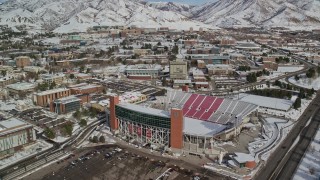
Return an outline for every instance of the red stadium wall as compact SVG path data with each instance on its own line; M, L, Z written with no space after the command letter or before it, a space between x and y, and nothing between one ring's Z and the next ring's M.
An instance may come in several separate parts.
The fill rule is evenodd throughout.
M115 107L118 103L119 105L119 97L117 96L111 96L110 99L110 122L111 130L117 130L119 127L118 123L116 119Z
M171 127L170 140L170 144L171 148L180 149L184 148L183 147L183 111L180 109L171 109Z
M185 86L182 86L182 91L187 92L189 91L189 87L187 85L183 85Z

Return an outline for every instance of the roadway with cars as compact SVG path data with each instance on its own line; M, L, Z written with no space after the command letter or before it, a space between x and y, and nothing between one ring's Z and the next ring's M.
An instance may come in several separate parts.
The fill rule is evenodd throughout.
M96 128L97 124L102 123L101 119L99 119L88 126L78 134L74 135L68 140L67 141L62 143L51 142L49 142L54 144L54 146L49 149L42 152L38 154L34 155L22 160L15 163L7 167L0 170L0 179L5 176L11 173L16 171L16 167L23 168L27 167L27 166L36 162L40 159L44 158L50 155L62 150L67 151L72 149L73 144L77 143L77 142L81 141L81 139L85 137L85 136L88 132L92 132L93 131L91 130ZM48 141L48 139L44 137L40 134L39 137Z
M264 180L265 179L291 179L304 154L313 138L319 127L320 121L320 113L319 109L320 105L320 91L318 91L316 96L301 116L295 125L286 138L270 156L268 160L256 175L254 179Z
M300 62L304 64L304 68L298 71L286 73L286 74L276 77L275 77L267 81L263 81L251 83L247 83L242 85L237 85L233 87L232 86L233 91L238 91L236 90L244 89L266 84L269 81L269 82L273 82L277 80L283 79L287 79L296 75L299 75L307 72L310 68L317 67L317 66L307 61L306 61L300 57L295 55L292 55L291 58ZM209 94L219 94L230 93L230 89L225 89L223 90L217 90L205 91L201 91L198 93ZM283 52L279 50L280 53L284 54ZM304 87L300 87L298 88L302 88ZM289 83L291 84L290 81ZM294 86L296 86L295 84Z

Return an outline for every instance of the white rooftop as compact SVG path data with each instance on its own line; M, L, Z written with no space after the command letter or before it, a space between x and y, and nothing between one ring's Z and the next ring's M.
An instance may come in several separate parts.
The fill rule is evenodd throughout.
M32 83L22 82L24 83L17 83L8 85L7 88L13 89L16 90L25 90L32 89L36 87L36 85Z
M11 128L18 126L24 125L28 125L26 123L21 120L14 118L10 118L10 119L2 121L0 121L0 130L3 130Z
M293 103L292 101L288 100L262 96L247 94L244 93L239 95L239 97L241 101L252 103L262 107L276 109L286 111L288 111L291 107Z
M232 69L232 66L225 64L207 64L206 67L212 69Z
M90 74L80 73L75 74L76 77L85 77L92 76Z
M195 69L192 69L193 76L204 76L204 74L202 70L194 68Z
M91 84L82 86L75 87L81 90L93 88L99 87L99 86Z
M77 101L80 101L80 99L74 96L66 96L68 97L59 98L61 99L56 99L55 102L60 102L64 104Z
M68 88L75 88L88 85L87 83L78 83L80 84L69 85Z
M206 82L195 82L195 84L202 85L208 85L210 83Z
M249 154L242 153L238 152L234 153L237 155L233 158L239 163L245 163L249 161L255 161L255 158Z
M174 83L176 84L180 84L183 83L181 84L191 83L191 80L174 80Z
M160 70L162 69L161 65L155 64L138 64L134 65L131 65L127 66L126 70Z
M211 136L220 132L224 130L227 126L220 124L204 121L194 119L186 117L184 117L184 133L191 135L206 136Z
M67 88L56 88L58 89L54 89L41 92L35 94L41 96L51 94L60 92L68 90Z
M43 75L43 79L50 79L62 77L66 77L65 76L64 74L45 74L47 75Z
M15 102L8 102L0 101L0 111L10 111L16 108L16 106Z
M140 92L125 92L125 93L119 96L119 102L122 103L127 103L133 100L138 100L143 94ZM110 102L109 99L105 99L105 100L100 101L97 103L103 106L109 106ZM117 94L111 93L106 95L113 96L117 96ZM91 101L91 103L95 103L97 102Z

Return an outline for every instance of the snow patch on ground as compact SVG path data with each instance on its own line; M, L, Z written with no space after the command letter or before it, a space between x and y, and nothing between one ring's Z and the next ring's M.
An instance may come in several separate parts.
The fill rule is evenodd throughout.
M53 145L41 140L37 140L37 142L29 146L27 146L21 151L15 153L14 155L4 159L0 160L0 169L2 169L19 161L26 158L34 155L42 151L44 151L48 149L53 146ZM40 148L42 149L39 151L36 150Z
M260 138L255 138L254 142L249 143L248 148L251 155L255 157L255 161L259 163L260 159L266 161L272 152L281 142L287 135L290 131L294 122L282 119L270 117L266 118L265 118L265 122L263 126L263 130L264 134L262 134Z
M298 180L314 180L319 179L320 175L320 129L318 129L318 131L314 139L311 143L306 153L293 177L293 179Z
M311 78L307 78L304 76L300 78L300 79L296 81L294 77L289 78L289 82L302 87L309 88L309 89L314 88L315 90L319 90L320 88L320 77L314 78L315 79Z

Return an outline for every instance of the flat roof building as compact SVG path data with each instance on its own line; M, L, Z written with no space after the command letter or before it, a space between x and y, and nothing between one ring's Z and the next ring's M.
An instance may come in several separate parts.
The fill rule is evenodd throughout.
M57 88L59 89L54 89L41 92L37 93L34 93L33 97L33 101L37 104L35 105L46 107L44 106L49 106L51 102L52 102L56 99L63 98L61 97L66 97L71 95L71 93L70 89L62 88Z
M211 75L228 75L233 74L235 70L229 65L222 65L224 64L218 65L211 65L211 64L206 66L208 70L208 74Z
M71 94L84 94L101 93L103 88L101 85L90 84L82 83L77 86L78 85L69 86L70 90L71 90Z
M22 67L29 66L31 64L31 60L30 57L26 56L20 56L15 58L16 66L20 68L24 68Z
M162 68L161 65L153 64L138 64L136 65L132 65L127 67L125 73L126 71L126 75L130 78L130 76L150 76L152 78L156 78L158 77L160 72Z
M170 79L177 80L175 79L179 79L183 80L187 79L188 75L187 68L187 62L180 60L182 61L171 61L170 64Z
M63 98L57 99L50 103L50 111L59 114L64 114L75 111L79 109L80 109L81 105L81 99L78 98L74 96L68 96Z
M18 151L23 149L25 145L31 144L36 141L36 137L35 132L33 129L33 126L25 122L20 119L15 118L11 118L11 119L0 121L0 158L4 158L5 157L13 154Z
M277 98L267 97L255 95L248 94L242 93L244 94L240 94L239 98L243 101L250 103L255 104L259 106L264 108L277 110L284 111L286 112L290 110L293 104L293 102L289 100L281 99Z
M26 72L30 72L37 73L41 71L42 69L43 71L43 68L38 66L25 66L23 70Z
M28 93L26 94L34 92L36 87L36 84L24 82L21 83L17 83L8 85L6 87L8 91L9 95L16 96L14 95L19 95L21 93Z
M1 87L14 83L15 81L15 80L13 76L6 76L1 78L0 79L0 86L3 86Z
M65 78L65 75L63 74L57 74L51 75L53 74L47 74L49 75L44 75L42 79L43 79L43 81L49 85L51 85L52 82L55 82L56 85L58 85L62 84Z
M199 54L193 55L194 54L190 55L191 60L202 60L207 64L230 64L230 56L228 55L221 55L205 54Z

